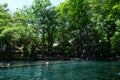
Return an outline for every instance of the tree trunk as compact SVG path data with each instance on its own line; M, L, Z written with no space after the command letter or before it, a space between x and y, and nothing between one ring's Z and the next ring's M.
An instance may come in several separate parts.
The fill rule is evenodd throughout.
M42 53L44 56L45 52L44 45L45 41L44 34L45 33L43 28L42 33Z

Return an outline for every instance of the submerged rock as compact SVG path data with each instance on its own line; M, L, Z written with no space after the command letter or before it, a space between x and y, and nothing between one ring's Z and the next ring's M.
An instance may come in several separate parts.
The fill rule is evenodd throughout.
M120 73L118 73L118 76L120 76Z

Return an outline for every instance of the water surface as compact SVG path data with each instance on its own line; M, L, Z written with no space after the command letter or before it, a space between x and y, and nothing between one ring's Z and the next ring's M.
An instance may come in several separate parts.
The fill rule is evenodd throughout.
M55 62L51 61L47 62L45 61L43 62L40 61L36 62L31 62L31 64L36 64L33 66L34 65L30 66L19 67L5 68L0 68L0 80L120 80L120 76L119 78L118 74L120 71L120 63L118 62L97 62L87 61L89 62L83 61L53 61ZM16 63L9 65L18 65L22 64L22 65L26 64L26 62L18 63L20 62L14 62ZM27 64L30 64L30 61L29 63L27 62Z

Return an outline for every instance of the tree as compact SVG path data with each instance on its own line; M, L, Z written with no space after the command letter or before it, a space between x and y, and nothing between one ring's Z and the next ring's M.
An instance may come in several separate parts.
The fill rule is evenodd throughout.
M55 31L56 19L56 13L54 9L54 7L52 7L50 1L48 0L35 0L32 7L33 8L33 12L36 19L35 24L37 27L38 25L38 30L41 32L42 36L42 54L46 53L45 52L45 44L48 46L47 49L48 47L47 51L50 56L52 52L52 48L54 40L53 36L55 35L53 35Z
M70 54L70 49L72 52L72 48L70 48L69 41L70 41L72 37L71 36L71 32L70 34L71 31L69 25L69 21L68 17L69 7L68 1L64 1L66 2L62 2L59 6L56 7L57 15L57 24L58 22L57 31L57 35L56 39L57 41L55 42L59 43L59 48L60 46L59 50L60 48L60 52L62 55L66 55Z
M120 40L120 32L115 32L114 36L112 37L111 38L111 42L112 48L113 52L112 50L113 54L118 55L120 56L119 52L120 54L120 42L119 44Z
M83 38L87 38L88 37L87 30L88 30L87 27L90 21L88 12L87 12L89 8L87 2L87 0L71 0L69 1L70 9L69 14L70 22L69 22L72 29L72 32L74 36L74 46L76 47L75 50L77 55L82 56L84 48L85 49L87 49L83 47L87 46L89 45L84 41L85 39ZM88 51L89 50L85 51L88 52ZM86 34L86 37L85 36Z
M30 27L29 26L26 30L26 27L22 26L17 27L19 26L16 27L8 28L2 31L0 35L0 41L5 44L7 45L7 49L9 49L9 54L15 53L15 48L19 48L18 47L22 48L23 52L24 53L22 53L24 58L29 58L31 55L31 58L36 55L37 57L37 53L33 53L30 51L36 51L37 46L38 45L34 43L38 43L38 38L36 34L34 32L34 28ZM34 47L34 49L31 48Z
M0 3L0 34L1 32L1 31L5 29L5 28L9 26L10 28L11 26L11 21L10 23L11 19L10 15L8 11L9 11L7 7L9 5L5 4L1 5Z

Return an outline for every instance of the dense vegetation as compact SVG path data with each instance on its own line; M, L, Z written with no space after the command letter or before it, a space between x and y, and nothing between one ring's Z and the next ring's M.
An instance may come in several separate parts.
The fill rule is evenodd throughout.
M99 59L103 60L110 59L119 59L120 53L120 1L118 0L67 0L59 5L57 6L52 6L52 5L49 0L34 0L33 4L29 7L23 6L23 9L19 9L15 12L11 14L10 13L8 7L7 9L7 4L0 4L0 55L0 59L3 60L14 60L29 59L27 60L34 59L38 59L48 57L62 58L78 57L84 59Z

